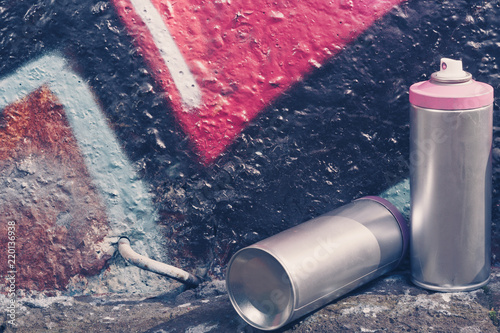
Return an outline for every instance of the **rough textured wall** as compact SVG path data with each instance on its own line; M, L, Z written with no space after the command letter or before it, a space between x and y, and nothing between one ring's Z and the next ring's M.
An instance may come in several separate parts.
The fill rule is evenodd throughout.
M127 234L138 251L191 270L203 267L211 277L221 277L231 255L240 248L323 213L363 195L385 193L402 208L408 209L408 88L412 83L428 79L443 56L460 58L474 78L499 88L497 57L500 1L366 1L354 0L294 2L198 1L44 1L30 2L0 2L0 158L0 244L6 243L8 221L16 221L18 287L31 290L68 290L74 293L172 288L168 281L135 271L112 252L118 236ZM498 174L499 144L495 127L493 241L494 264L498 264ZM8 270L2 266L0 276ZM0 252L6 258L4 245Z

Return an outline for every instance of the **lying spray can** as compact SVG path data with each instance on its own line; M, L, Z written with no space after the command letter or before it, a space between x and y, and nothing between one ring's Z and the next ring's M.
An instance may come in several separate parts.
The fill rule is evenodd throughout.
M440 291L464 291L478 288L488 283L490 272L491 216L491 186L492 181L491 166L493 96L493 88L487 84L474 81L470 73L463 71L461 61L442 58L440 70L432 75L430 80L414 84L410 88L410 160L411 234L410 249L412 278L414 283L423 288Z
M276 329L326 304L365 283L395 268L404 256L409 239L409 234L404 218L396 208L386 200L378 197L364 197L321 216L299 225L238 251L231 259L228 265L226 277L227 288L231 302L238 313L247 323L261 330L271 330Z

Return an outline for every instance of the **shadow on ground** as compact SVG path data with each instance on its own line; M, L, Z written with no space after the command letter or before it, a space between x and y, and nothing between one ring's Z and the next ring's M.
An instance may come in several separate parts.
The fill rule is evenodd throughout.
M246 324L232 308L223 281L211 281L195 289L156 295L100 295L71 297L63 296L38 298L28 297L18 299L16 313L16 329L8 323L6 314L0 315L0 332L185 332L194 333L217 332L261 332ZM290 332L457 332L465 333L482 332L500 333L498 324L500 304L500 268L493 267L491 281L487 286L472 292L452 293L439 293L426 291L411 284L407 271L400 270L375 281L307 316L277 331L281 333ZM2 298L0 304L8 299Z

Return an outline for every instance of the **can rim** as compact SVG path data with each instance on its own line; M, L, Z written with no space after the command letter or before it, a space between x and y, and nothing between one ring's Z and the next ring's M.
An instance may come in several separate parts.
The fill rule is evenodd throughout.
M355 200L370 200L378 203L385 207L395 218L399 226L402 235L403 241L403 246L402 253L399 259L398 264L399 265L406 255L409 247L409 242L410 238L408 226L406 220L402 214L392 203L385 199L378 196L366 196Z
M432 78L430 80L418 82L410 86L409 93L409 99L410 103L416 106L433 109L446 110L464 110L480 108L492 104L494 100L494 91L493 87L486 83L476 81L472 79L465 82L452 82L438 81Z
M268 331L277 329L283 326L290 321L296 309L296 298L297 292L295 282L291 277L292 276L289 270L283 262L271 252L265 249L252 246L245 247L239 250L233 255L228 264L226 272L226 287L231 302L234 308L243 320L252 326L258 329ZM278 263L289 278L291 306L286 312L283 312L284 316L280 323L273 326L264 326L250 319L240 306L239 302L235 298L233 293L231 290L230 277L231 267L238 256L243 252L250 251L250 250L259 251L267 254L271 257Z

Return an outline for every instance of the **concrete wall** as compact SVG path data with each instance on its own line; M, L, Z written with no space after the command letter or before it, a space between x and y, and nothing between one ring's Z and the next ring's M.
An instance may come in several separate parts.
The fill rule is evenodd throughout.
M53 2L40 0L34 3L0 1L0 256L0 277L13 270L7 262L10 225L14 225L16 286L19 291L81 293L166 290L180 286L176 283L129 266L114 252L118 236L129 236L136 251L212 278L222 278L227 261L236 250L365 195L383 194L408 214L408 88L412 83L428 79L438 68L441 56L462 59L465 67L477 79L498 88L500 79L496 56L499 43L500 2L363 0L256 1L234 0L198 1L129 0ZM498 171L499 145L494 127L493 263L498 266L499 214Z

